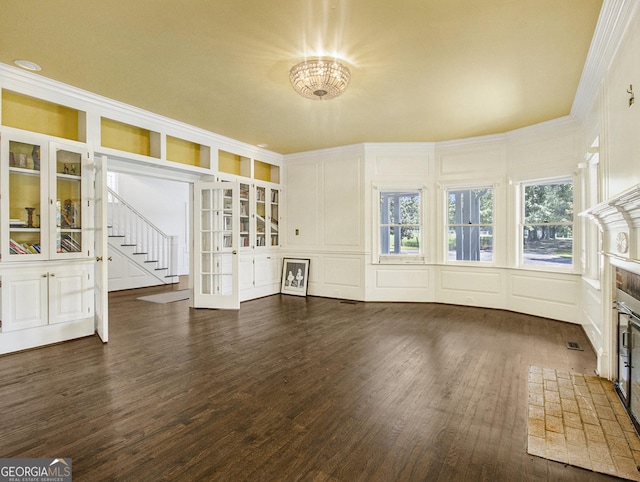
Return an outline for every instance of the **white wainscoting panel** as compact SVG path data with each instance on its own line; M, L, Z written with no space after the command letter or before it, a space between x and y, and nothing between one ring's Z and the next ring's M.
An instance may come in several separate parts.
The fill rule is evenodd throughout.
M489 294L500 294L500 274L496 272L479 272L473 269L467 270L462 269L450 270L445 268L440 270L440 289L444 291L452 291L473 292Z
M597 350L604 350L603 339L602 300L601 291L596 289L591 284L582 281L582 298L583 318L581 322L586 333L592 345Z
M509 308L515 311L537 315L565 321L578 322L580 314L579 310L580 286L581 278L577 275L564 275L555 273L533 272L526 272L521 270L517 273L511 273L508 280L511 301Z
M429 289L429 271L421 269L419 270L404 270L392 269L386 270L380 269L375 271L376 277L375 288L391 288L414 289Z
M430 302L434 300L433 277L432 266L408 266L404 267L384 265L368 265L366 278L367 280L366 301Z
M445 267L439 269L439 277L437 301L456 304L498 308L504 306L503 278L504 274L497 270L471 267L467 268L449 268Z
M335 257L329 256L324 256L323 275L324 283L328 285L351 287L361 287L361 278L362 264L360 258Z

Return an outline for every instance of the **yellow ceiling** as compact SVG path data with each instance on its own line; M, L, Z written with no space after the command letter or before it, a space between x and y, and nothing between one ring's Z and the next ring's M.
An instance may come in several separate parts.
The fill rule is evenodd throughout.
M42 65L41 75L251 144L267 143L270 150L287 153L365 142L440 141L503 132L569 114L603 0L97 0L3 0L0 12L0 62L11 64L17 59L27 59ZM289 83L288 70L305 57L321 54L342 57L352 72L351 84L343 96L325 102L306 99L295 93Z

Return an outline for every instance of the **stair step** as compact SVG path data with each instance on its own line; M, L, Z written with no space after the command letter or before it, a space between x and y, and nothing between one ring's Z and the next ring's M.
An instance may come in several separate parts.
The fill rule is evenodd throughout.
M155 268L155 272L156 271L168 270L168 268Z

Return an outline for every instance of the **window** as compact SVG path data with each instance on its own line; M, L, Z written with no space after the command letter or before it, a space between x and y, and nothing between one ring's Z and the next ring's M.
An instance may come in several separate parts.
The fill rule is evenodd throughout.
M522 231L523 235L522 252L522 264L527 265L558 267L571 267L573 263L573 184L569 181L557 181L553 182L523 185L523 216Z
M489 187L483 188L449 189L447 193L448 207L448 223L447 227L448 259L454 261L470 261L493 262L493 188Z
M381 191L379 196L380 210L380 229L379 252L381 256L386 255L420 256L422 252L421 243L421 190L405 190L401 191Z

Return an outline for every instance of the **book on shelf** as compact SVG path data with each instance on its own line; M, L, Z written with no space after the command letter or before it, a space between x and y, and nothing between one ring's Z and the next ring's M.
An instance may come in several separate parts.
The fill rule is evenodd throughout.
M40 245L33 243L25 243L21 244L10 238L10 254L39 254L41 251Z
M60 242L60 248L59 252L81 252L81 246L79 242L75 240L72 236L68 235L62 235Z

